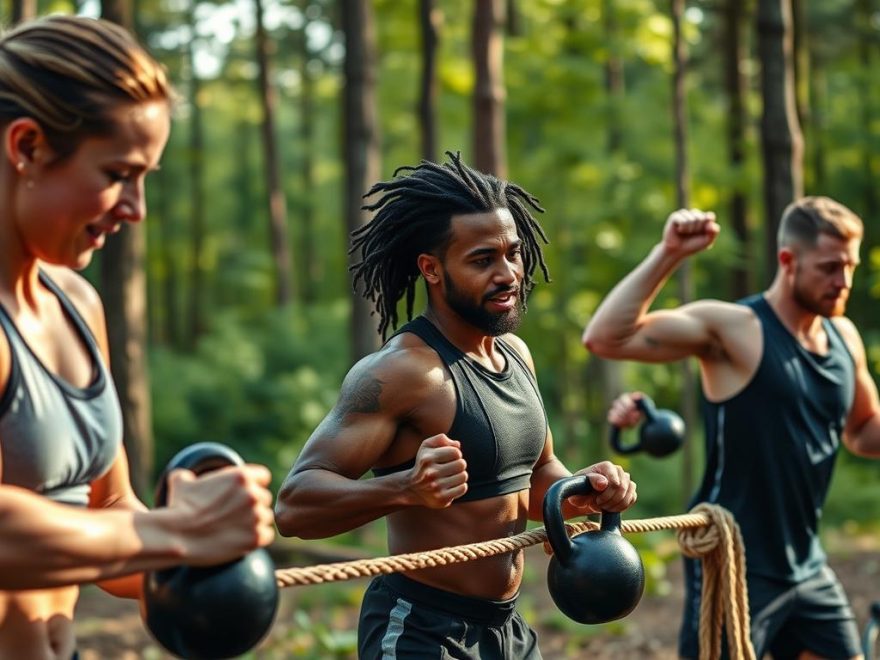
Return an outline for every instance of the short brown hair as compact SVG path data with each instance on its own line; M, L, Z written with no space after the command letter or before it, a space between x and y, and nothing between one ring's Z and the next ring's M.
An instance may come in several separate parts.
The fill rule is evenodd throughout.
M781 219L777 237L778 247L789 246L795 243L811 247L815 246L821 233L844 240L859 239L863 236L864 228L862 219L846 206L828 197L820 196L808 196L795 201L786 208Z
M172 92L163 67L142 48L127 30L106 20L72 16L53 15L25 22L0 35L0 126L20 117L31 117L41 125L50 146L62 159L74 152L84 137L111 133L113 126L106 114L120 104L170 100Z

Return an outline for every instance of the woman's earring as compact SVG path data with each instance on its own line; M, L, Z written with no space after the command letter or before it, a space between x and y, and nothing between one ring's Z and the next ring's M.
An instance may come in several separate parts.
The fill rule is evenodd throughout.
M25 164L23 161L19 161L16 165L15 167L18 173L23 173L25 168Z

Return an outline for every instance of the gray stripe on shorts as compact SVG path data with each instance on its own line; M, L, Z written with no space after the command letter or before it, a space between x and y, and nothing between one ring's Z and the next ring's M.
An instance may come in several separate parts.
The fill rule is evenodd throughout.
M396 649L397 642L404 631L405 620L412 611L412 604L399 597L395 606L391 611L389 617L389 623L385 634L381 642L382 656L383 660L397 660Z

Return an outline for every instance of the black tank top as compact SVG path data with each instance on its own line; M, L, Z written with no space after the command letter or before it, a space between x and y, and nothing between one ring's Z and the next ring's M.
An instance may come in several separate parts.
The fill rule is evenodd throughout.
M854 361L833 322L823 318L823 326L828 338L828 354L819 356L805 349L784 326L761 294L740 301L754 310L763 328L763 352L757 372L744 390L720 404L703 400L706 429L706 471L693 503L706 501L720 504L730 510L738 521L744 538L748 573L794 583L809 578L820 570L826 559L817 532L845 422L854 397Z
M503 372L492 372L468 357L445 338L439 330L421 315L403 326L396 334L408 332L416 335L437 352L451 375L456 391L456 414L447 435L452 439L460 441L468 472L468 492L455 502L479 500L528 489L533 468L543 449L548 431L546 415L534 376L519 354L501 339L496 339L496 345L507 361ZM415 458L393 467L373 469L373 474L380 476L412 468Z

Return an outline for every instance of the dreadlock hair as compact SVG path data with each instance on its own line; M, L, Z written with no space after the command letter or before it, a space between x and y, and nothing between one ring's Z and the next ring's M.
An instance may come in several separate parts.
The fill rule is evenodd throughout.
M370 222L352 232L350 254L358 252L361 260L351 266L354 290L362 281L364 297L372 301L380 316L379 332L385 340L389 326L396 329L398 321L397 304L405 292L407 320L412 318L416 282L420 275L416 260L419 254L430 252L442 258L451 239L451 216L489 212L503 207L509 210L515 222L517 233L523 244L522 255L524 274L519 296L525 310L528 295L534 286L533 273L539 264L546 282L550 279L539 239L548 244L546 234L528 209L544 212L537 199L519 186L473 169L462 162L460 154L447 151L449 162L440 164L422 160L418 166L402 166L395 171L392 180L375 184L363 197L382 194L375 203L364 205L363 209L376 212Z

